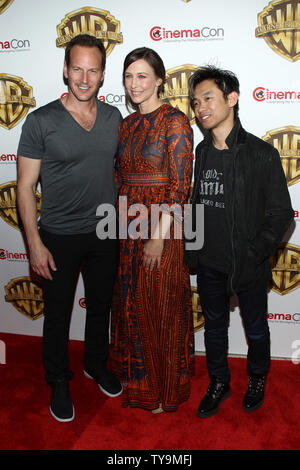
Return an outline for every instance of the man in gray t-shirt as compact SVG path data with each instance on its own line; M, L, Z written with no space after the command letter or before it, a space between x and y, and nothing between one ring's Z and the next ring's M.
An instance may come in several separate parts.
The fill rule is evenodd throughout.
M106 367L108 345L110 304L117 262L117 241L110 239L100 240L95 233L99 218L95 215L100 204L115 204L116 196L113 165L118 141L118 128L122 117L117 108L101 102L95 98L100 84L103 80L106 59L104 46L100 40L88 35L79 35L69 42L65 51L64 79L68 86L68 94L61 100L56 100L32 112L24 123L18 149L18 205L27 238L32 269L42 277L44 298L43 356L47 382L52 388L50 412L57 421L71 421L74 417L74 409L69 392L69 383L72 373L69 369L68 351L69 327L78 275L81 270L85 289L86 313L84 363L85 375L95 380L103 392L110 396L118 396L122 391L122 385ZM42 210L38 228L36 221L35 187L40 177L42 190Z
M115 204L116 192L113 167L114 163L113 158L117 148L117 139L120 116L118 109L102 102L96 100L97 112L95 123L91 129L87 130L76 121L60 100L56 100L40 108L29 115L23 127L17 154L41 162L40 173L43 196L42 210L39 224L43 229L52 233L68 235L95 231L96 225L99 220L96 216L97 207L103 203Z

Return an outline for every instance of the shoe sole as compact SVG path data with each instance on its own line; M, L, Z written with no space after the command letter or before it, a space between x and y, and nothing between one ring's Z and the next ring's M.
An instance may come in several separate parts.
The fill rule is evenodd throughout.
M106 390L98 383L96 382L102 392L106 395L112 398L117 397L121 395L123 391L123 387L121 385L121 391L115 394L112 394L110 393ZM84 375L89 379L96 380L91 376L85 371L84 370Z
M264 402L264 399L256 405L250 408L246 408L244 404L243 405L243 410L248 413L251 413L255 411L261 407Z
M210 417L214 415L218 412L220 406L226 399L230 397L231 393L230 389L222 398L219 403L217 407L214 409L210 411L205 413L201 413L197 412L197 416L201 418L205 418Z
M73 407L73 413L72 417L68 418L59 418L58 415L57 417L53 411L52 410L50 405L50 412L54 419L55 419L60 422L70 422L74 419L75 415L74 406Z

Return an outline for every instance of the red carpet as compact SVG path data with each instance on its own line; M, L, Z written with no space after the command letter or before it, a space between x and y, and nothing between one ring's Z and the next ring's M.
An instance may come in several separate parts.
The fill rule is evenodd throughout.
M71 383L71 393L75 409L75 420L70 423L59 423L52 418L49 412L50 388L44 383L44 373L41 363L41 338L0 333L0 339L6 344L6 364L0 364L0 450L11 450L137 450L296 450L300 450L300 365L295 365L290 361L273 360L266 391L265 404L253 414L246 414L242 408L242 400L247 383L245 359L229 358L232 375L232 395L221 407L218 414L208 419L197 418L196 411L200 399L206 390L208 383L204 357L197 357L196 368L197 375L193 380L191 398L175 413L164 413L157 415L138 409L121 409L121 397L113 399L104 396L93 381L86 379L82 372L82 359L83 343L78 341L70 341L71 366L75 376Z

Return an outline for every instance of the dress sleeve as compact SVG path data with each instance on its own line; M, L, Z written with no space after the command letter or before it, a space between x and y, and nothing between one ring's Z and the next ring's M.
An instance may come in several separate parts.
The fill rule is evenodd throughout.
M172 115L169 121L166 138L167 144L168 169L169 183L165 195L165 203L169 205L176 204L182 205L187 201L191 182L193 161L193 132L187 117L183 113L179 112Z

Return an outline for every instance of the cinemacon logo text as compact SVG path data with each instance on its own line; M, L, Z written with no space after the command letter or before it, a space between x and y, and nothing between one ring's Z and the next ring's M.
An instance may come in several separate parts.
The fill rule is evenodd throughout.
M270 320L276 321L295 322L300 322L300 313L296 312L297 313L269 313L267 314L267 318Z
M300 100L300 92L295 90L291 91L273 91L267 88L262 87L258 87L254 89L253 93L253 97L256 101L260 102L273 100L276 101L282 101L287 100L292 101L296 101Z
M203 39L222 38L224 37L224 28L212 28L208 26L203 27L200 29L180 29L170 30L160 26L153 26L150 31L150 36L152 40L157 41L175 39L183 39L181 40L203 38Z
M17 261L28 261L29 259L29 257L27 253L11 252L7 251L9 250L1 249L0 247L0 260Z
M0 154L0 163L3 162L16 162L17 160L17 156L14 154Z
M26 49L30 48L30 42L29 40L13 39L10 41L0 41L0 50L11 50Z
M117 95L118 94L109 93L105 95L106 96L102 95L97 96L97 99L100 101L105 102L109 104L120 105L125 105L126 101L126 99L125 94ZM62 98L69 93L64 93L61 95L61 99Z

